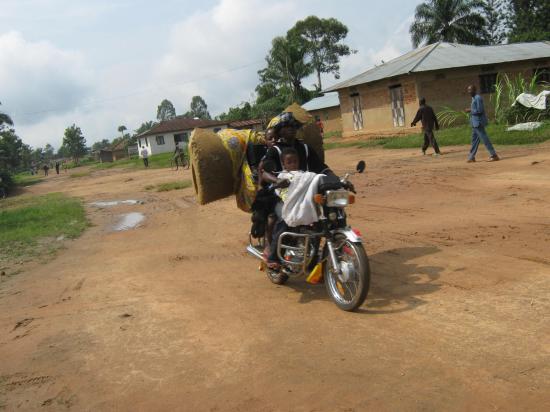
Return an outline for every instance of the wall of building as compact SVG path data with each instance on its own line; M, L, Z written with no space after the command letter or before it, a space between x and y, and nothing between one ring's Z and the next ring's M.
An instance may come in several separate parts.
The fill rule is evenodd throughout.
M407 75L346 89L339 90L339 97L341 105L343 136L363 135L392 135L408 133L419 130L420 124L414 129L410 129L410 124L414 117L418 108L418 97L425 97L428 104L432 106L437 113L447 107L458 111L470 106L471 98L467 93L466 89L469 84L475 84L480 91L480 76L495 73L505 73L512 77L522 74L529 78L533 75L533 70L537 68L550 67L550 58L536 61L506 63L481 67L473 67L457 69L452 69ZM396 84L402 84L405 114L405 123L403 127L394 127L393 123L389 88ZM363 128L359 130L354 130L352 108L353 101L350 94L358 93L361 99L363 118ZM494 93L484 93L483 96L489 118L494 114ZM467 123L467 117L462 121Z
M175 135L187 132L190 137L193 130L183 130L181 131L161 133L154 135L150 135L146 137L143 137L138 140L139 148L140 153L141 151L141 145L145 144L145 147L148 149L149 155L152 155L169 152L174 152L175 148ZM228 126L222 125L220 126L210 127L205 129L215 131L219 129L224 129ZM158 144L157 141L156 136L163 136L164 140L164 144ZM139 156L141 157L141 152Z
M417 109L417 99L415 79L411 76L407 75L396 78L388 79L369 84L365 84L352 88L344 89L339 91L339 97L341 105L343 134L343 137L364 134L371 134L375 133L386 134L393 134L406 133L408 128L410 132L410 124L416 113ZM390 88L401 84L403 96L404 111L405 117L404 126L395 127L393 121L391 102ZM354 130L352 106L353 108L353 96L356 92L360 96L363 121L363 125L362 129Z
M324 133L342 132L342 118L340 108L339 106L336 106L323 109L308 111L314 117L319 116L323 124Z
M512 78L516 77L520 74L529 79L532 77L534 69L542 67L550 67L550 59L549 60L508 63L478 67L473 67L440 71L425 73L420 73L416 75L419 95L425 97L429 105L433 107L436 113L448 107L454 110L462 110L470 106L471 102L471 98L467 93L467 85L474 84L477 88L478 92L481 92L480 76L488 75L496 73L502 74L506 74ZM480 93L484 100L486 110L490 121L494 114L494 93ZM466 123L468 119L464 118L461 122Z

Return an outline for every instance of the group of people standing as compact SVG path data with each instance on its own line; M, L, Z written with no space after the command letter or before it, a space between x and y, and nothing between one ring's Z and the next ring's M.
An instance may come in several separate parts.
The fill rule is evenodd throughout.
M472 97L471 106L464 111L470 114L470 122L472 129L472 139L471 148L468 157L467 162L472 163L476 161L476 156L481 140L490 154L488 161L498 161L500 159L495 150L485 129L488 123L484 105L483 99L477 92L476 86L470 85L467 89L470 96ZM442 155L433 131L439 129L438 121L434 111L426 102L426 98L422 98L418 101L420 106L415 117L410 126L414 127L420 120L424 135L424 142L422 148L424 156L429 146L433 147L436 156Z
M56 174L60 175L60 169L62 166L66 173L67 169L67 165L65 161L57 160L56 159L53 165L54 168L55 166ZM47 162L42 166L42 170L44 171L44 176L48 176L49 174L49 170L51 167L52 169L52 164ZM36 169L34 165L31 169L31 174L36 174Z

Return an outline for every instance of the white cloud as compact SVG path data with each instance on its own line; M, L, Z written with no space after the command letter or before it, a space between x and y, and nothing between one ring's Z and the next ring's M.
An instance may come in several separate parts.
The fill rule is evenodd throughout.
M263 59L270 47L271 40L274 36L284 34L291 25L287 17L293 15L294 2L288 1L268 3L258 0L223 0L211 9L193 14L173 27L168 51L160 61L154 77L154 82L172 93L173 98L183 103L183 108L173 101L179 113L187 110L192 96L198 94L205 98L211 112L217 113L226 110L229 105L236 105L244 100L248 100L258 81L257 72L264 64Z
M55 109L68 111L76 105L83 102L90 91L92 74L87 67L83 56L77 52L62 50L45 41L35 42L26 41L17 31L0 35L0 80L2 96L3 109L11 115L16 123L21 119L24 123L31 123L39 121L48 115L47 110Z

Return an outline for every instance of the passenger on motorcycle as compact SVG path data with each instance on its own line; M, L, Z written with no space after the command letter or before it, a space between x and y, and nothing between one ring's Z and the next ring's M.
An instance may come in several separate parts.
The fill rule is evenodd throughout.
M322 162L316 152L308 147L305 143L301 142L296 139L297 130L302 127L302 123L295 119L292 113L285 112L272 119L268 127L274 130L276 138L275 144L268 150L264 159L264 164L269 164L272 170L264 170L261 177L264 182L269 182L276 186L281 186L285 184L278 178L277 174L283 170L283 151L288 148L294 149L297 155L298 170L308 171L318 173L333 174L326 164ZM280 265L277 253L277 243L279 236L288 228L280 213L281 207L276 207L277 218L270 247L270 253L268 259L268 266L272 269L277 269Z

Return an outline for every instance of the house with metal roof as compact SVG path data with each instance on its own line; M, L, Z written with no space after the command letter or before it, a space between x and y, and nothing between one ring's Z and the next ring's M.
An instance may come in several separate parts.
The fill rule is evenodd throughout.
M339 98L337 92L330 92L318 97L317 97L303 104L302 107L310 113L316 120L321 122L324 134L342 133L342 124Z
M137 136L138 142L138 150L140 158L142 148L146 148L151 155L168 152L173 152L177 143L180 143L186 147L189 141L190 136L194 128L209 129L215 132L228 127L228 122L200 119L185 118L177 116L173 119L162 121L156 124L150 129Z
M550 42L519 43L491 46L475 46L440 42L422 47L375 67L326 89L325 92L338 92L342 117L343 136L363 134L398 134L411 132L410 124L417 111L419 98L424 97L436 112L445 107L450 107L458 111L470 105L470 97L466 92L466 87L473 83L484 98L488 111L492 112L491 96L494 91L498 74L506 74L514 77L521 74L529 78L538 72L539 80L550 81Z

